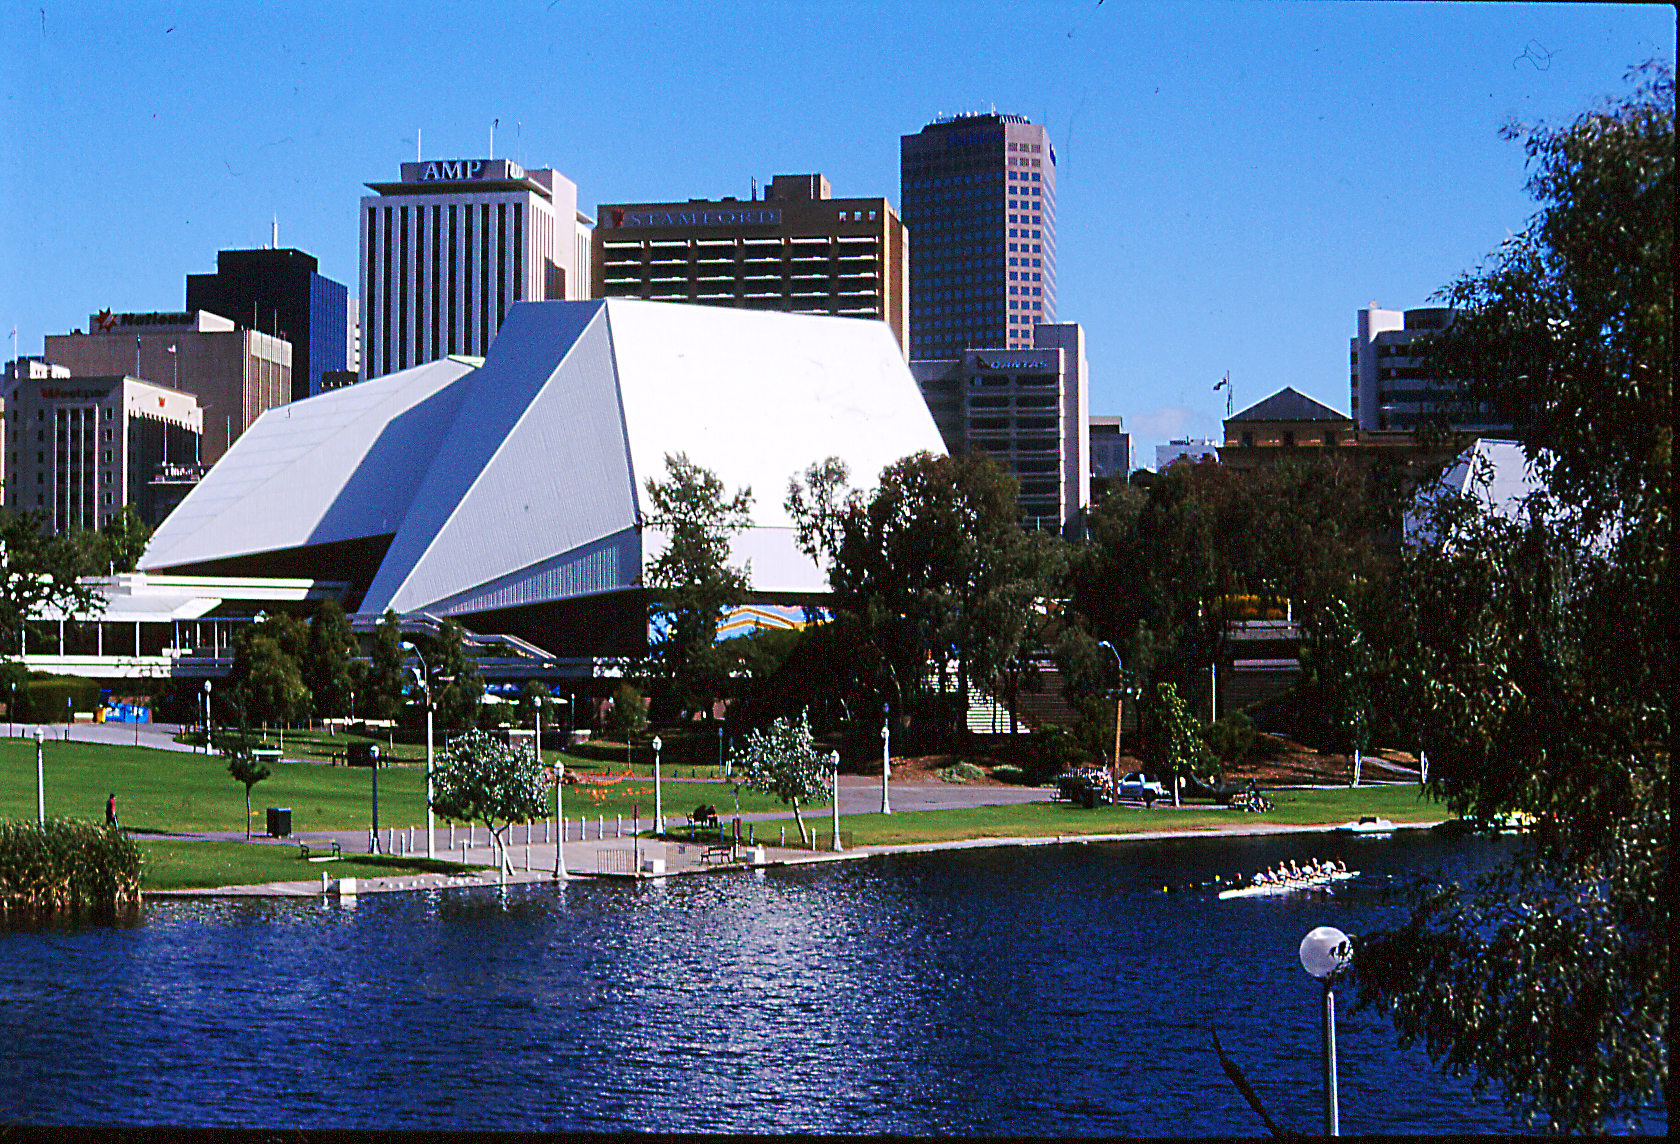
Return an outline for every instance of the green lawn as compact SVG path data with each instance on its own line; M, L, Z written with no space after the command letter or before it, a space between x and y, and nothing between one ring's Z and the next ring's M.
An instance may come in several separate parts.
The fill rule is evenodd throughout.
M260 845L241 842L207 842L149 839L137 839L142 853L142 888L146 890L204 888L283 881L319 881L324 871L330 878L383 876L419 873L460 873L484 868L419 858L347 853L337 861L317 863L303 860L297 847L287 844Z
M244 786L231 778L221 757L132 747L48 740L43 748L47 815L103 820L107 795L117 793L119 817L124 827L139 832L215 831L244 830ZM367 769L291 761L271 767L272 775L252 790L253 830L263 830L267 806L291 807L293 832L364 829L370 825L372 772ZM653 781L637 778L606 784L573 783L565 788L564 809L568 817L623 814L629 820L633 804L639 804L644 821L653 816ZM34 818L36 809L34 742L0 738L0 818ZM379 768L380 828L425 824L424 773L422 764ZM730 785L666 780L663 789L667 818L681 820L700 803L715 804L721 813L733 813L734 801ZM742 811L774 810L782 804L769 796L741 792Z
M983 838L1037 837L1061 835L1136 833L1169 830L1190 832L1216 826L1274 824L1308 825L1341 823L1370 813L1398 822L1429 822L1451 817L1443 805L1420 799L1416 786L1343 788L1274 792L1275 810L1259 815L1203 806L1178 809L1159 803L1153 808L1110 806L1087 810L1066 802L1042 802L947 810L842 816L841 829L859 845L887 845ZM820 809L806 814L806 821L826 833L832 819ZM764 838L775 838L776 824L758 823L758 831ZM789 837L797 837L796 829L789 823Z

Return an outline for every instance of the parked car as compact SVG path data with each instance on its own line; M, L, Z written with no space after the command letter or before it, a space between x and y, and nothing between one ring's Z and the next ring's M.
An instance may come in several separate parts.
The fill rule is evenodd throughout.
M1119 784L1118 798L1142 799L1146 804L1152 804L1154 800L1167 797L1167 792L1160 782L1149 778L1142 772L1133 772L1123 777Z

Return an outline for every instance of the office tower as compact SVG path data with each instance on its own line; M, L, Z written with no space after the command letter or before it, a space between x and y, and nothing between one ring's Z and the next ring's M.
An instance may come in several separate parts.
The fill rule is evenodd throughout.
M901 138L901 201L904 221L911 233L910 337L912 359L953 358L966 348L998 347L1027 350L1035 346L1034 326L1056 323L1056 158L1045 129L1015 115L981 114L941 117L916 134Z
M290 402L292 390L292 344L265 332L241 329L229 319L208 312L114 313L106 311L90 316L88 332L46 336L43 358L67 369L75 378L129 376L196 395L203 415L202 463L214 463L264 410Z
M1114 479L1123 484L1127 482L1132 470L1131 436L1124 430L1123 417L1094 415L1088 419L1088 435L1092 478Z
M203 424L202 410L193 394L123 376L68 376L68 370L23 368L40 363L14 363L5 388L9 418L5 445L8 476L4 503L14 512L43 509L57 532L98 529L127 504L134 504L143 520L156 526L168 510L158 502L154 482L170 465L197 461Z
M1466 417L1458 407L1459 391L1456 384L1430 377L1413 343L1450 326L1456 313L1452 308L1424 308L1398 312L1373 307L1358 311L1357 335L1350 339L1350 384L1352 417L1360 430L1413 430L1437 417L1450 429L1483 434L1511 434L1512 426L1494 421L1491 414L1479 413Z
M347 287L317 273L317 259L296 249L221 250L217 257L217 273L187 275L185 309L210 311L245 328L284 338L293 344L292 401L320 393L323 373L347 368Z
M820 174L774 176L762 201L729 198L666 203L606 204L599 207L594 234L594 277L596 297L624 297L798 313L870 318L886 321L907 354L908 250L906 230L886 198L832 198L829 181Z
M577 186L554 170L526 170L507 159L419 161L401 164L399 182L366 184L378 194L361 198L360 304L362 324L360 377L374 377L453 355L483 356L514 301L577 300L589 297L590 220L576 211Z
M911 361L910 367L949 452L959 454L974 451L989 455L1019 480L1019 506L1023 527L1063 532L1075 532L1090 498L1090 448L1087 435L1089 385L1083 331L1078 324L1040 325L1034 329L1034 348L1027 350L966 349L951 359Z

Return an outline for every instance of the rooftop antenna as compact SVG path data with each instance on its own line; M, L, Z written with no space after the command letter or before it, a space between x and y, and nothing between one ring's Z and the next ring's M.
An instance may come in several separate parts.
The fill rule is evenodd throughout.
M278 250L278 232L277 211L272 217L271 228L271 249Z
M756 176L753 176L751 180L751 201L757 201L758 193L758 182Z
M423 161L421 148L422 138L422 129L417 128L416 137L416 161L419 162Z
M522 134L522 121L516 121L516 153L519 165L523 167Z
M489 158L493 160L494 154L494 139L495 129L499 122L499 118L494 118L491 126L489 138Z

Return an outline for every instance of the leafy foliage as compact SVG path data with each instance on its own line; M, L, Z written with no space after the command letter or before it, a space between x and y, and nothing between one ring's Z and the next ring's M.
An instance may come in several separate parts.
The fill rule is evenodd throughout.
M253 753L247 719L245 693L236 688L233 694L233 702L237 712L238 735L225 750L229 775L245 787L246 815L246 838L250 837L250 807L251 793L254 786L270 777L271 772L267 766L256 759Z
M309 691L315 713L324 717L349 715L353 681L352 663L358 647L347 617L338 601L329 598L309 622L306 647L301 667L303 679Z
M630 682L622 682L614 688L611 705L605 717L605 730L610 734L615 734L628 738L646 727L648 721L645 699Z
M7 653L18 654L21 648L18 638L26 632L37 636L42 628L41 616L49 609L77 616L97 618L104 600L96 585L79 579L95 571L79 534L52 534L49 517L42 509L18 513L0 508L0 636L4 636Z
M776 796L793 807L802 842L809 840L800 810L801 803L830 796L832 789L832 765L827 755L816 749L807 717L803 713L795 719L776 718L767 729L749 731L737 743L730 755L733 771L741 785Z
M288 723L307 719L310 707L310 693L304 681L300 664L308 637L304 625L295 617L280 613L241 627L233 637L234 659L228 679L229 687L243 691L247 717L259 722Z
M387 609L376 627L369 660L364 664L358 660L352 670L355 688L357 712L362 718L393 719L401 709L404 693L409 681L406 665L409 654L402 648L403 637L399 618L394 611Z
M1533 190L1545 205L1528 230L1502 248L1491 267L1460 280L1449 296L1470 308L1431 348L1437 360L1474 379L1470 395L1523 427L1530 457L1548 484L1516 520L1494 516L1472 497L1436 497L1424 541L1403 554L1372 635L1392 669L1390 692L1431 762L1430 788L1456 810L1482 822L1518 810L1540 820L1514 861L1472 884L1422 890L1406 923L1355 944L1361 1004L1388 1008L1404 1043L1420 1040L1446 1071L1500 1086L1513 1114L1561 1131L1590 1131L1661 1101L1668 1074L1669 733L1675 621L1669 559L1673 81L1667 69L1653 68L1632 96L1561 127L1526 131Z
M431 805L439 814L461 821L482 822L495 840L503 869L512 872L503 835L510 824L538 819L546 812L553 779L532 751L516 749L474 728L450 740L438 753L434 775L434 795Z
M1150 697L1148 729L1145 736L1145 762L1154 772L1170 777L1175 806L1179 803L1178 776L1195 771L1203 758L1201 737L1198 731L1200 721L1190 714L1175 685L1163 682L1157 683Z
M646 581L654 597L655 658L669 680L674 701L682 710L707 710L728 685L725 658L716 647L717 628L723 611L745 599L749 583L748 570L728 565L730 537L750 526L751 488L742 488L728 498L718 476L679 453L666 455L667 480L646 482L650 506L646 524L665 533L666 548L647 568Z
M81 820L54 818L44 823L0 821L0 907L59 908L81 905L112 905L140 901L141 854L134 842L123 831Z

